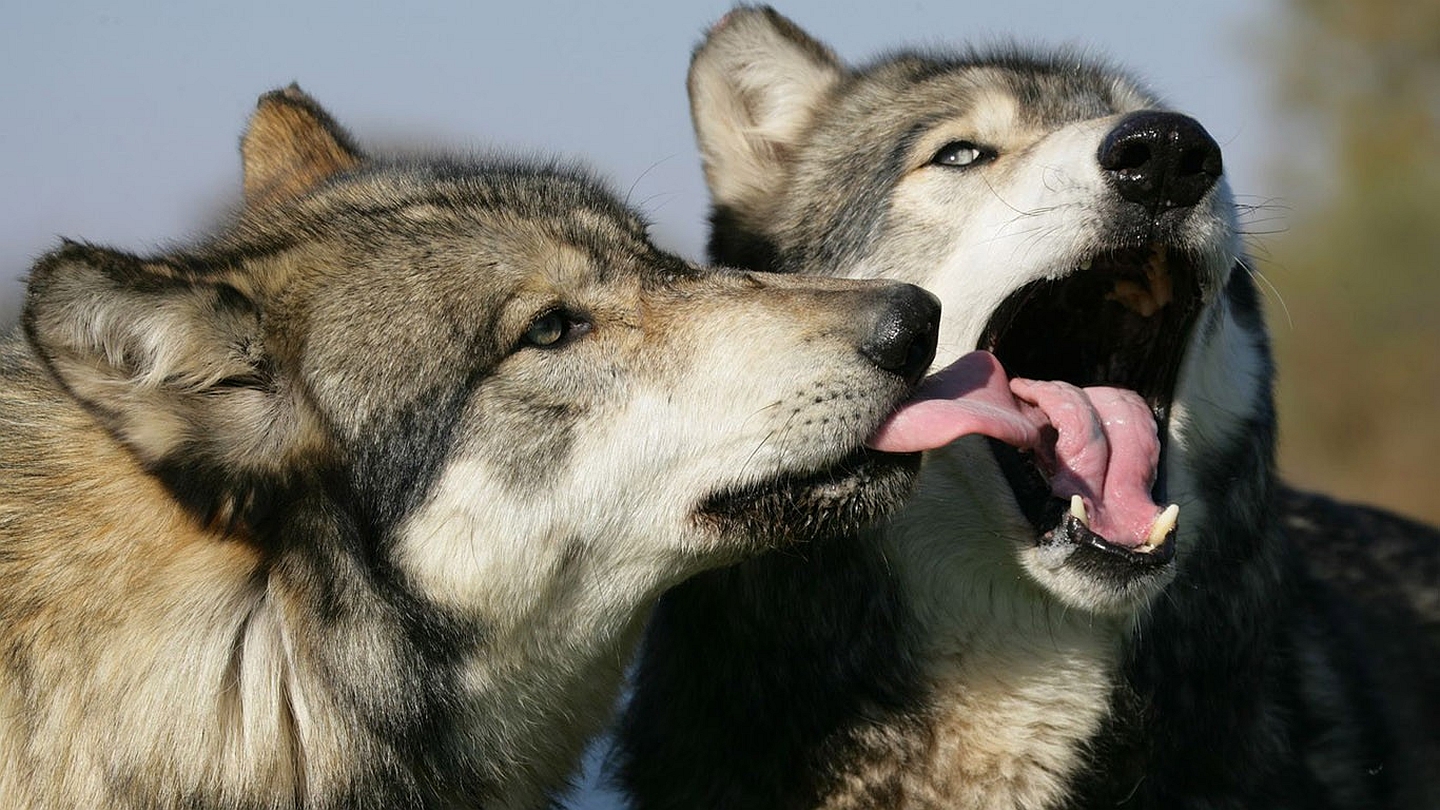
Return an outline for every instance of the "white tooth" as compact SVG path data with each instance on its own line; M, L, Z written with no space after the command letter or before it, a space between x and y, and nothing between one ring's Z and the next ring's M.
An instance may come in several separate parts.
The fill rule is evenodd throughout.
M1179 504L1171 504L1157 517L1151 528L1146 545L1151 549L1161 547L1178 522Z
M1088 516L1082 499L1080 495L1076 494L1071 496L1069 513L1080 521L1084 525L1088 526Z

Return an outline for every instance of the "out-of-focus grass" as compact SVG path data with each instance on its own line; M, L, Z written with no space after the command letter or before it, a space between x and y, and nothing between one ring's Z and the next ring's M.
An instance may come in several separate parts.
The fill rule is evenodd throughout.
M1440 169L1405 164L1404 153L1389 153L1397 159L1395 166L1363 168L1364 180L1349 180L1310 215L1295 211L1289 231L1268 241L1270 258L1258 265L1274 289L1269 309L1279 369L1280 465L1294 483L1373 503L1440 524ZM1369 151L1368 161L1383 161L1386 151ZM1440 154L1440 137L1430 153Z
M1314 246L1287 247L1276 251L1279 267L1268 274L1281 292L1293 326L1272 300L1271 317L1279 369L1278 395L1281 423L1281 469L1290 481L1344 498L1362 500L1440 524L1440 310L1440 292L1433 281L1416 284L1385 268L1386 257L1358 258L1343 267L1333 263L1340 253L1312 254L1333 244L1332 238L1317 236ZM1309 228L1296 228L1294 235L1301 238Z
M1277 102L1290 120L1293 149L1279 149L1275 166L1290 189L1285 232L1258 240L1258 268L1275 289L1269 308L1280 371L1281 466L1290 481L1343 497L1368 501L1440 524L1440 4L1430 0L1377 0L1365 3L1338 3L1331 0L1286 0L1285 15L1270 34L1261 58L1280 78Z

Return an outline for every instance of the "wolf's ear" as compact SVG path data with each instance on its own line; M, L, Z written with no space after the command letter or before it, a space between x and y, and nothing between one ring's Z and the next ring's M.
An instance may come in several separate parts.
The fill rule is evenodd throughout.
M708 182L715 204L754 214L787 180L790 155L815 111L846 72L834 53L770 7L738 7L719 21L693 55L688 80L692 116Z
M163 473L181 463L190 467L178 475L191 478L203 471L229 485L285 469L302 438L304 419L262 341L261 310L251 296L221 279L89 245L69 243L37 262L30 279L23 319L27 338L61 383L152 470ZM200 496L195 481L184 481L196 498L221 502L231 495L215 488Z
M247 206L253 207L299 196L334 174L354 168L363 161L363 156L348 135L322 107L293 83L289 87L261 95L242 140L243 178L244 193Z

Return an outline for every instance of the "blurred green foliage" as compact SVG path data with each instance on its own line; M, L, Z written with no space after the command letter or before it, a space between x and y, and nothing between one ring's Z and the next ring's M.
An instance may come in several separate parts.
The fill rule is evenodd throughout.
M1280 371L1281 467L1292 482L1440 522L1440 0L1285 0L1282 24L1267 36L1264 57L1279 73L1279 100L1288 132L1277 158L1282 183L1289 189L1284 231L1252 239L1258 269L1275 289L1268 306ZM1262 206L1241 217L1251 230L1263 232L1276 217Z

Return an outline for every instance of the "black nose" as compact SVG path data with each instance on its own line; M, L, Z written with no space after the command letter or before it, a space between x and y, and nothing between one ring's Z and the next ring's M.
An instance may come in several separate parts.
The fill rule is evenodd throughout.
M911 284L897 284L886 291L871 311L869 334L859 346L861 353L882 369L900 376L911 384L918 383L933 360L936 349L941 308L939 300L926 290Z
M1096 156L1109 181L1123 199L1144 206L1153 217L1171 209L1194 206L1219 179L1223 167L1220 147L1204 128L1191 117L1169 112L1145 111L1128 115L1103 139Z

